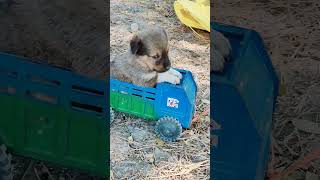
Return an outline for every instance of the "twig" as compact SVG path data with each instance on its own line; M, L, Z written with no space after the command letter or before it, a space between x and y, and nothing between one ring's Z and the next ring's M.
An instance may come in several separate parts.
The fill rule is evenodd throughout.
M30 160L30 162L22 177L21 180L24 180L28 172L30 172L35 162L34 160Z
M47 167L42 163L42 166L44 169L48 174L51 180L55 180L54 179Z
M38 172L36 168L34 168L34 171L36 176L38 180L42 180L41 179L39 176Z
M288 167L288 168L281 172L276 174L272 175L269 180L279 180L282 178L287 177L295 171L301 168L304 169L308 168L311 164L311 162L315 160L320 159L320 148L316 148L306 155L300 158Z

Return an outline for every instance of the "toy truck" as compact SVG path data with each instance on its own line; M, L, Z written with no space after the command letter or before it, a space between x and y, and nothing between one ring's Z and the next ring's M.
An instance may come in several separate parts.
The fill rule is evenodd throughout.
M148 88L134 85L130 83L123 82L113 79L110 80L110 105L114 110L127 113L142 118L150 120L157 120L155 131L163 141L175 141L181 134L183 128L189 128L195 111L195 107L197 87L191 72L185 70L177 69L183 76L179 85L175 85L168 83L159 83L153 88Z
M211 76L211 111L214 119L221 127L221 129L212 131L210 135L215 135L219 138L217 146L211 146L211 152L212 156L210 161L211 167L210 171L212 179L219 180L264 180L265 178L270 146L270 136L272 125L272 118L278 91L278 79L275 72L268 55L264 47L263 42L258 33L252 30L220 24L211 24L212 28L222 33L230 40L233 50L231 60L226 66L225 70L221 73L212 73Z
M91 79L75 74L69 71L42 64L34 63L29 59L3 53L0 53L0 143L0 180L11 180L12 176L11 157L8 153L11 153L39 160L46 161L62 166L81 170L102 177L109 177L109 141L108 137L109 131L109 88L107 88L107 81Z

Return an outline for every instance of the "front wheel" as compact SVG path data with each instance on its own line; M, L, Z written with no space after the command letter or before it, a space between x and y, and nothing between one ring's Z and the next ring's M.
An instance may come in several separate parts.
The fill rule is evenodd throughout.
M0 180L11 180L13 179L12 166L11 162L12 158L12 156L11 155L7 153L7 149L5 145L0 145Z
M168 117L164 117L162 118L161 118L157 121L156 126L155 128L156 132L160 138L161 139L168 142L173 142L175 141L181 136L182 132L182 127L180 123L176 118Z

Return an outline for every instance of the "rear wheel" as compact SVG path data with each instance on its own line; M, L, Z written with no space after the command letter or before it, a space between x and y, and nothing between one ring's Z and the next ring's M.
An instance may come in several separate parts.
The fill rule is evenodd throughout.
M13 179L12 166L11 162L12 158L12 156L11 155L7 153L7 149L5 145L0 145L0 180L11 180Z
M157 121L155 129L156 129L156 132L160 138L161 139L168 142L172 142L175 141L181 136L182 132L182 127L180 123L176 118L168 117L164 117L162 118L161 118Z

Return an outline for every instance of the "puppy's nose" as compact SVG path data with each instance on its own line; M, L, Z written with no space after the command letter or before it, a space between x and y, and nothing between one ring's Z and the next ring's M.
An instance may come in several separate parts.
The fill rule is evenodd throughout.
M168 70L169 70L171 66L171 64L169 60L166 60L163 65L167 71Z

